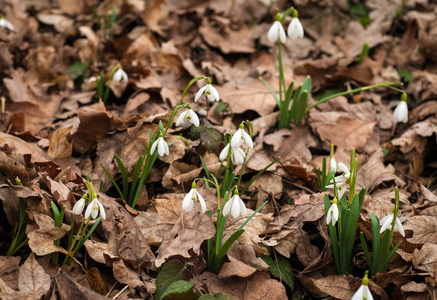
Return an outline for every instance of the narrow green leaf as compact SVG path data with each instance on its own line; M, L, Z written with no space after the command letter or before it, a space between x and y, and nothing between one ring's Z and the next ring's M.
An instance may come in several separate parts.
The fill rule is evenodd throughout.
M114 186L118 192L120 196L125 201L124 196L122 192L117 184L114 179L106 168L101 164L100 165L110 180L111 182Z
M123 163L117 154L115 154L115 159L121 173L122 180L123 196L124 196L123 199L128 199L128 176L127 171Z
M259 77L259 81L260 79L268 89L274 98L276 102L279 109L281 109L281 103L279 99L277 97L274 91L270 85L261 77Z

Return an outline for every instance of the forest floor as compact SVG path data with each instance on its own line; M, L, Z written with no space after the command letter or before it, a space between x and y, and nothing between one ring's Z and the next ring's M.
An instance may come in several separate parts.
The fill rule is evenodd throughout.
M437 4L421 0L312 1L223 0L219 1L171 0L53 0L0 0L0 11L15 29L0 27L0 73L2 108L0 115L0 299L199 299L350 299L361 284L364 272L369 269L359 236L360 231L372 250L371 213L379 220L393 211L396 186L400 190L398 217L405 231L405 237L395 230L391 247L401 241L388 265L388 271L370 277L369 287L375 299L437 299L436 275L437 265L437 57ZM245 231L231 247L218 274L207 271L207 241L216 235L217 201L215 188L198 180L197 190L203 197L212 218L196 203L188 213L181 206L195 179L215 175L223 181L224 165L218 158L231 132L236 133L242 120L252 123L254 148L248 151L244 168L235 165L236 176L242 173L240 191L257 173L279 158L240 195L247 208L246 217L228 217L224 229L225 241L265 200L269 202L244 226ZM350 166L351 149L356 149L358 159L357 192L364 187L366 192L358 221L352 260L346 274L338 275L326 223L325 194L333 198L333 190L320 187L318 177L325 156L328 162L332 144L336 161ZM332 99L310 110L299 125L292 121L289 128L278 129L279 111L274 98L260 76L278 93L278 44L270 42L266 36L278 10L282 14L292 5L298 10L305 37L286 41L282 48L285 84L294 81L295 90L308 76L312 77L308 106L328 95L383 82L399 81L404 84L396 87L407 93L408 123L394 123L393 112L401 98L401 92L386 88L372 89ZM169 143L169 154L157 157L147 177L134 208L121 198L102 165L122 189L123 175L115 159L116 154L126 167L126 179L131 183L138 158L150 155L151 134L169 125L164 139ZM73 207L87 191L86 180L91 182L106 215L69 264L61 263L72 254L69 239L84 220L84 214L72 215ZM175 126L170 112L178 105L189 81L198 76L208 76L220 97L220 101L210 101L204 96L194 103L196 92L208 82L201 79L188 88L182 103L189 103L200 119L200 127L183 128ZM10 250L22 222L23 246L11 255ZM111 80L118 63L126 73L129 80L118 82ZM105 102L99 100L99 81L108 92ZM65 217L55 222L57 214L65 206ZM283 23L287 30L291 15Z

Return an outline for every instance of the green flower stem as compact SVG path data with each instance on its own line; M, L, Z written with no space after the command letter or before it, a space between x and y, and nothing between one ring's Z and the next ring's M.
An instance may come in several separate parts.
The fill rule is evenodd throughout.
M305 110L305 114L306 114L313 108L320 104L325 102L329 100L340 96L347 95L359 92L382 87L390 88L403 93L403 91L399 89L392 87L392 85L401 85L402 87L403 83L402 82L392 81L388 81L390 82L385 82L373 85L358 88L348 91L343 92L328 96L318 101L310 106Z
M81 224L78 231L77 232L74 238L72 243L69 248L69 252L71 252L73 249L78 239L78 236L81 235L82 235L82 229L85 224L85 219L84 219ZM67 262L69 257L67 255L64 260L62 265L65 265ZM72 217L73 219L73 214ZM89 218L88 219L89 221Z

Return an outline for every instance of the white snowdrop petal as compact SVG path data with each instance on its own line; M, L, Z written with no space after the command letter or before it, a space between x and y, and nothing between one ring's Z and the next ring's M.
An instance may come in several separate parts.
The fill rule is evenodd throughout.
M150 155L154 155L153 154L155 151L158 144L158 140L156 140L152 145L151 149L150 150Z
M178 127L184 124L185 122L185 116L187 115L188 111L189 110L182 112L179 116L176 122L176 126L178 126Z
M351 299L352 300L363 300L363 289L364 285L361 285L360 287L355 293Z
M197 114L193 111L191 109L190 114L191 119L190 122L196 127L198 127L200 124L199 118L198 118Z
M406 102L405 101L401 101L397 106L394 111L393 114L393 121L396 123L400 122L407 123L408 121L408 107Z
M207 85L203 86L205 87L200 88L196 94L194 101L197 102L198 100L204 92L207 87Z
M344 163L339 162L338 164L338 168L344 172L344 173L349 174L350 172L346 165L342 164Z
M230 147L230 143L229 142L221 152L219 156L220 161L225 161L228 155L229 147Z
M158 152L159 156L163 156L165 153L165 148L164 143L165 143L162 137L158 138Z
M253 149L253 143L252 139L248 133L247 133L243 130L242 129L244 141L246 142L247 146L251 149Z
M236 133L233 136L231 140L231 147L234 148L240 147L243 144L244 140L242 137L242 129L238 129Z
M239 216L240 212L240 204L238 200L239 200L237 195L234 195L233 197L233 201L231 211L231 215L235 218L237 218Z
M399 219L397 218L396 217L395 223L395 227L402 236L405 237L405 233L402 225Z
M275 43L277 42L278 38L278 33L279 29L278 28L278 23L280 22L275 21L270 28L267 36L270 42Z
M216 88L211 85L210 86L210 92L212 97L213 98L209 100L212 100L219 101L220 98L218 92Z
M198 200L200 203L202 209L202 213L205 213L206 209L206 204L204 199L201 195L201 194L196 191L198 199Z
M282 24L279 22L278 21L279 25L278 27L279 31L279 38L282 44L285 44L286 40L286 36L285 31L283 28Z
M239 196L240 210L240 214L242 218L243 216L243 219L246 215L246 207L244 203L240 197Z
M386 229L388 229L391 224L393 220L393 214L389 215L389 218L386 219L382 226L380 230L380 234L386 231Z
M223 215L226 216L229 214L232 204L233 200L233 197L227 201L223 209Z
M100 202L100 201L97 200L98 205L100 210L100 214L105 221L106 218L106 214L105 210L103 206Z

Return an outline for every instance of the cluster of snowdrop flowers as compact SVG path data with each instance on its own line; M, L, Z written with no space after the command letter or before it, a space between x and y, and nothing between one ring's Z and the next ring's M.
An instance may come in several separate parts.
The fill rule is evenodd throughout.
M232 137L230 142L225 147L221 152L219 156L220 161L225 161L227 158L230 150L231 161L235 164L243 164L246 156L245 152L240 148L243 144L245 142L247 146L251 149L253 149L253 143L252 139L249 134L244 131L244 125L245 124L241 123L238 130Z
M15 29L13 25L8 20L7 21L1 13L0 15L0 27L3 27L12 31L15 31Z
M341 199L346 191L349 183L350 173L350 171L342 162L338 163L338 168L344 172L340 176L336 176L330 183L332 184L326 186L326 188L334 188L336 185L338 192L338 198ZM331 167L333 171L334 164L336 169L335 158L333 163L332 159L331 158L330 165L330 169ZM335 180L335 184L334 186L334 182Z
M358 290L356 292L351 299L352 300L373 300L373 297L368 287L368 281L369 283L368 275L368 271L366 271L364 276L362 280L362 284Z
M115 71L112 77L112 81L119 82L123 81L126 82L128 81L128 76L126 72L120 67L117 71Z
M281 14L277 13L275 21L270 28L267 36L269 40L273 43L275 43L279 41L284 44L286 41L286 34L281 22ZM293 9L293 18L288 27L287 32L288 36L293 40L304 37L304 31L301 23L298 18L298 11Z
M397 106L394 111L393 116L393 122L397 123L400 122L407 123L408 121L408 113L407 98L407 94L404 92L401 97L401 101Z
M89 203L84 216L85 219L89 219L91 217L95 220L99 214L99 210L102 218L102 219L106 219L106 215L105 210L103 206L97 198L97 195L93 192L93 196L89 198L93 198L93 200ZM80 215L81 215L84 209L86 202L87 197L88 199L88 193L85 193L79 201L77 201L73 208L73 214Z

